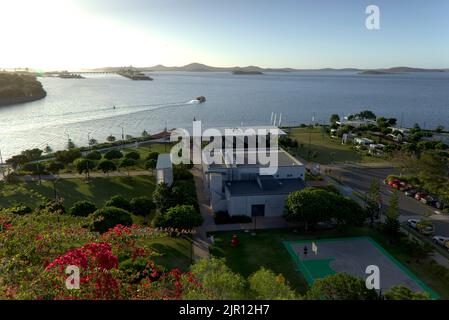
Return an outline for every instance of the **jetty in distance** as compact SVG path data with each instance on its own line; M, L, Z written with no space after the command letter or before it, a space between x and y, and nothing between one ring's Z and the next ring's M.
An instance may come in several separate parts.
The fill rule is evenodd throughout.
M98 70L76 71L72 72L64 71L56 71L46 72L39 75L46 77L57 77L65 79L84 79L83 75L93 74L91 75L100 74L117 74L126 78L133 80L154 80L137 69L132 67L126 67L128 68L123 68L112 70Z

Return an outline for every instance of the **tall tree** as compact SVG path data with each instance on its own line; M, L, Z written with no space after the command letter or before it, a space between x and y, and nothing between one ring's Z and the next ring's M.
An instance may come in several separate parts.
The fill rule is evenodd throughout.
M295 292L294 290L289 287L286 283L285 279L281 274L277 275L270 270L262 267L261 269L251 275L248 279L250 290L254 298L258 300L296 300L300 298Z
M338 114L332 114L330 118L330 122L331 124L335 124L336 122L340 121L340 118Z
M369 192L366 195L366 208L367 214L370 219L371 224L375 223L374 222L374 218L379 214L381 202L380 189L380 185L377 179L372 179L370 186Z
M89 174L92 169L95 168L95 162L91 160L84 158L79 158L74 161L74 165L79 174L80 174L84 173L86 176L86 180L90 179L89 178Z
M430 298L429 294L426 292L415 292L406 287L402 285L397 285L390 288L385 292L384 297L388 300L429 300Z
M197 262L191 267L191 271L195 278L199 280L205 292L207 292L210 297L217 300L238 300L247 298L246 281L242 276L231 271L226 265L224 259L213 258L209 259L203 259ZM204 296L199 296L197 292L187 292L185 298L204 299Z
M133 159L129 158L126 158L122 159L119 166L122 168L125 168L127 171L128 177L130 174L130 168L135 166L137 165L137 161Z
M109 172L118 170L117 169L117 168L113 161L105 159L104 159L100 161L97 166L97 169L100 170L109 175Z
M365 282L362 278L358 278L345 273L338 273L315 281L308 291L307 294L307 298L313 300L376 300L380 298L374 289L367 289Z
M399 191L395 190L394 191L389 204L389 207L386 213L386 219L384 225L384 226L386 233L394 237L397 237L399 233L400 227L399 217L398 206L398 192Z

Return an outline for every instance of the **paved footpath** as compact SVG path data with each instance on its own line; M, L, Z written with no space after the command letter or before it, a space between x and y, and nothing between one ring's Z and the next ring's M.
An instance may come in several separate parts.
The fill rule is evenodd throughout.
M125 171L116 171L108 173L98 172L92 172L89 174L90 178L94 178L117 177L140 176L152 176L153 174L152 172L143 170L136 170L134 171L130 171L129 174ZM58 175L41 175L40 178L42 180L47 180L68 179L74 179L85 178L85 174L79 175L81 174L67 173L63 173ZM39 181L39 175L21 175L16 178L21 181L26 182Z

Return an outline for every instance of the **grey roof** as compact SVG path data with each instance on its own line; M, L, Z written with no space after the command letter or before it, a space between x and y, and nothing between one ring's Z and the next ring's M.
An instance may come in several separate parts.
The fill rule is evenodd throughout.
M230 192L231 196L244 196L267 195L277 195L288 194L295 191L305 188L305 182L300 179L274 179L272 180L268 179L263 182L271 181L266 184L262 183L259 185L258 181L254 180L250 181L237 181L227 182L226 185L227 190Z
M290 155L287 151L281 149L276 151L277 155L278 166L299 166L304 165L300 161ZM235 154L242 154L244 159L243 164L239 164L233 165L236 167L266 167L269 165L259 163L259 159L260 158L256 157L256 164L250 164L248 158L248 151L239 150L233 153ZM209 165L209 169L218 168L224 168L229 167L225 162L224 157L222 157L222 164L213 164ZM253 150L249 152L255 153L257 151Z
M172 164L170 154L166 153L167 154L159 154L156 167L157 170L162 169L172 168Z

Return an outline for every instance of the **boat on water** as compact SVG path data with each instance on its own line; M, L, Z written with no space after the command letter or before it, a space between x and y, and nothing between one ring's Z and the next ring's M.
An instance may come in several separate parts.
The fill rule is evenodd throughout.
M206 100L207 99L203 96L199 96L195 99L200 103L204 103Z

